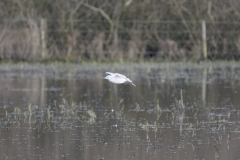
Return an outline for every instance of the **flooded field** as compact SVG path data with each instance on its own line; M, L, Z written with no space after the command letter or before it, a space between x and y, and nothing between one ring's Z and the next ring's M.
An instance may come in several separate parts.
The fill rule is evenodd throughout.
M234 159L239 159L240 131L240 64L234 63L222 64L218 63L190 64L177 63L171 64L118 65L53 65L45 66L21 65L15 66L1 65L0 70L0 87L1 91L0 108L0 159L95 159L140 159L144 160L149 159L215 159L219 160ZM119 85L113 84L103 79L106 71L123 73L137 85Z

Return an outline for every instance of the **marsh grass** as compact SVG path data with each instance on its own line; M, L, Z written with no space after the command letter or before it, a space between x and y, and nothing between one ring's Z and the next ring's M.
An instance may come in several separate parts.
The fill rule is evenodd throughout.
M73 124L80 122L88 125L95 124L97 116L94 110L84 102L77 105L74 103L71 105L68 104L67 100L63 99L62 103L53 107L49 105L47 108L38 107L38 106L30 104L25 108L21 110L19 107L15 107L13 111L9 113L6 109L5 114L5 124L11 123L15 124L15 123L19 124L16 126L19 127L22 123L29 124L30 127L33 124L41 124L45 126L47 126L48 130L53 129L57 127L64 129L71 127L73 127Z

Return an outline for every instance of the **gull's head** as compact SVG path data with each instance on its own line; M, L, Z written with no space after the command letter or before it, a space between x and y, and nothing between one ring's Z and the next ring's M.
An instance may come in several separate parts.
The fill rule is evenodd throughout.
M109 75L104 78L102 79L110 79L111 76Z

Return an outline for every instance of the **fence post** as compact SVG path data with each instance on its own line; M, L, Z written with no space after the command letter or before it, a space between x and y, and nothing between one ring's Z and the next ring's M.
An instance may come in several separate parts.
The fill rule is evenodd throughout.
M42 18L41 18L40 22L41 32L41 55L42 59L45 59L46 55L46 37L45 39L46 35L45 37L46 33L46 19Z
M202 50L204 59L207 59L207 48L206 33L206 24L205 20L202 20Z

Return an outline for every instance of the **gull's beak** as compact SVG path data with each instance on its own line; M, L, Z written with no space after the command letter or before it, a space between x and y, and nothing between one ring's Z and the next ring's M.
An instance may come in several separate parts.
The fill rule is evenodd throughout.
M105 78L107 77L103 78L103 79L107 79Z

